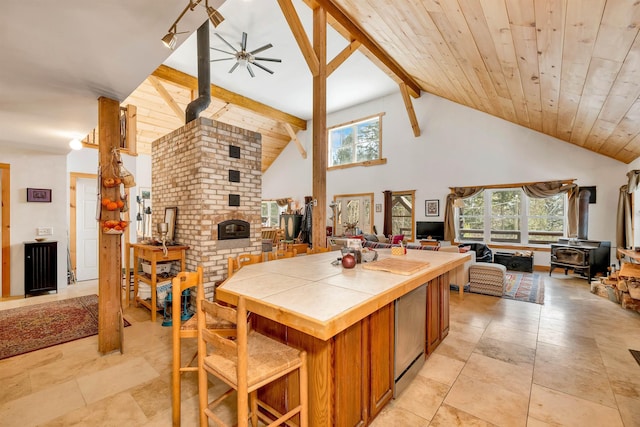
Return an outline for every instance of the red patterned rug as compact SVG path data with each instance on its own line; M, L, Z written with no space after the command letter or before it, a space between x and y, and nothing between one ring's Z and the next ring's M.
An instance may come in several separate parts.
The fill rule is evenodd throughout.
M544 304L544 280L539 274L533 273L519 273L507 272L505 279L506 282L503 297L523 301L540 304Z
M10 357L60 344L98 334L98 295L90 295L80 297L0 311L0 360ZM130 324L125 320L125 327Z

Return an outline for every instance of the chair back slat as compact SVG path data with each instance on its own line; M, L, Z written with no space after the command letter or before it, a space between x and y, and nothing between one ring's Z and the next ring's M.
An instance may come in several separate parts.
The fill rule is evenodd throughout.
M223 306L217 303L206 300L202 300L202 306L201 310L206 313L214 317L220 318L234 324L237 322L236 310L231 307Z
M237 260L237 265L241 268L246 265L260 263L262 262L263 258L262 254L256 255L245 253L243 254L238 255Z

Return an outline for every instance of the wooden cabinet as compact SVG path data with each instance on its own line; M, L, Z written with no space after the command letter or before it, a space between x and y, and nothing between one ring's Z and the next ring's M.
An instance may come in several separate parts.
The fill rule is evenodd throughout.
M168 246L166 255L162 246L133 244L133 254L134 276L134 296L136 304L141 304L146 307L151 311L151 319L154 323L156 319L156 313L158 309L156 292L158 280L157 269L157 262L176 261L180 261L179 271L185 271L185 252L189 246ZM138 287L140 281L149 285L151 290L151 300L150 302L138 297ZM147 275L139 271L137 266L139 260L147 260L150 264L151 274Z
M370 379L369 390L370 390L369 401L369 412L370 418L375 417L382 409L393 398L394 376L393 368L394 364L394 305L393 303L386 306L374 313L369 318L368 326L369 338L369 355L370 359L368 365L369 370L368 375Z
M429 281L427 289L427 331L426 352L429 356L447 335L449 331L449 299L450 295L449 286L449 272Z
M334 365L335 375L335 412L334 425L357 426L367 425L393 397L393 390L394 304L389 304L335 337L334 341L335 361Z
M24 245L24 280L25 296L44 292L57 291L57 241L50 241L48 242L26 242Z
M309 382L314 382L314 386L310 391L310 402L318 401L318 397L312 394L317 391L330 400L330 406L318 407L311 404L309 418L312 424L338 426L366 426L393 397L394 303L390 303L327 341L319 340L294 329L285 327L265 318L254 316L253 325L255 329L297 348L306 349L309 355ZM287 410L281 402L290 402L290 407L297 403L297 381L295 377L273 384L260 390L260 397L279 410Z

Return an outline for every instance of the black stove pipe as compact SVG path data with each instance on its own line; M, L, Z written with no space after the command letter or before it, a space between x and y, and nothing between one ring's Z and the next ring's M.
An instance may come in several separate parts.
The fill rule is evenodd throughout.
M578 210L579 214L578 225L578 239L584 240L588 240L588 227L589 209L589 205L590 191L585 189L580 189L578 197Z
M185 123L188 123L198 118L199 114L207 108L211 101L210 72L209 32L209 21L208 19L197 29L197 44L198 66L198 91L199 97L187 105L185 116Z

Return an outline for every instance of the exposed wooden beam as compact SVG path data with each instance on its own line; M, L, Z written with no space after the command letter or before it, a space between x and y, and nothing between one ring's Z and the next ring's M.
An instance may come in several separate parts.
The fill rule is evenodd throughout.
M355 39L361 42L363 47L373 54L385 67L407 85L408 89L412 97L419 97L421 92L421 88L407 72L401 67L381 48L356 24L337 6L335 5L333 0L302 0L313 9L315 4L325 9L327 13L333 17L337 23L341 26ZM340 33L344 35L344 31L339 31Z
M361 42L357 40L352 40L350 44L345 47L342 51L331 60L327 66L327 76L331 75L347 58L361 46Z
M230 110L230 103L226 102L225 105L212 114L210 118L213 120L217 120L219 118L223 115Z
M290 0L278 0L279 4L284 16L287 21L297 43L313 76L318 76L319 63L318 58L300 20L295 8Z
M327 15L324 7L318 7L313 10L313 47L319 61L319 70L318 75L313 77L313 109L312 138L313 144L312 151L313 155L312 172L312 195L314 202L312 218L312 241L313 247L326 247L326 219L327 213L326 190L326 179L328 158L327 141L327 128L326 123L327 113L326 104L327 92L326 47L327 29Z
M295 128L302 130L306 130L307 126L307 122L303 119L284 112L212 84L211 87L211 93L213 97L272 119L277 121L289 123ZM172 68L161 64L152 74L153 76L193 90L197 88L197 78Z
M135 156L138 154L137 148L137 107L134 105L127 105L126 110L126 136L127 148L130 155Z
M303 159L307 159L307 155L306 151L299 140L295 132L289 123L282 123L283 126L291 138L291 139L296 145Z
M121 235L101 233L103 227L99 227L99 267L98 342L98 350L102 355L119 349L122 353L122 328L121 289L122 284L121 259ZM120 137L120 107L118 101L100 96L98 100L98 126L100 138L99 157L102 168L102 178L116 178L115 173L110 166L113 162L113 152L118 149ZM114 200L119 200L119 187L107 188L102 187L102 196ZM119 220L119 210L109 211L102 207L101 220Z
M400 86L400 91L407 111L413 132L415 137L419 137L421 133L417 118L415 112L407 87L404 83L400 83L399 88Z
M172 110L177 117L184 123L185 117L185 112L177 103L158 78L152 75L148 77L150 83L154 88L163 100Z

